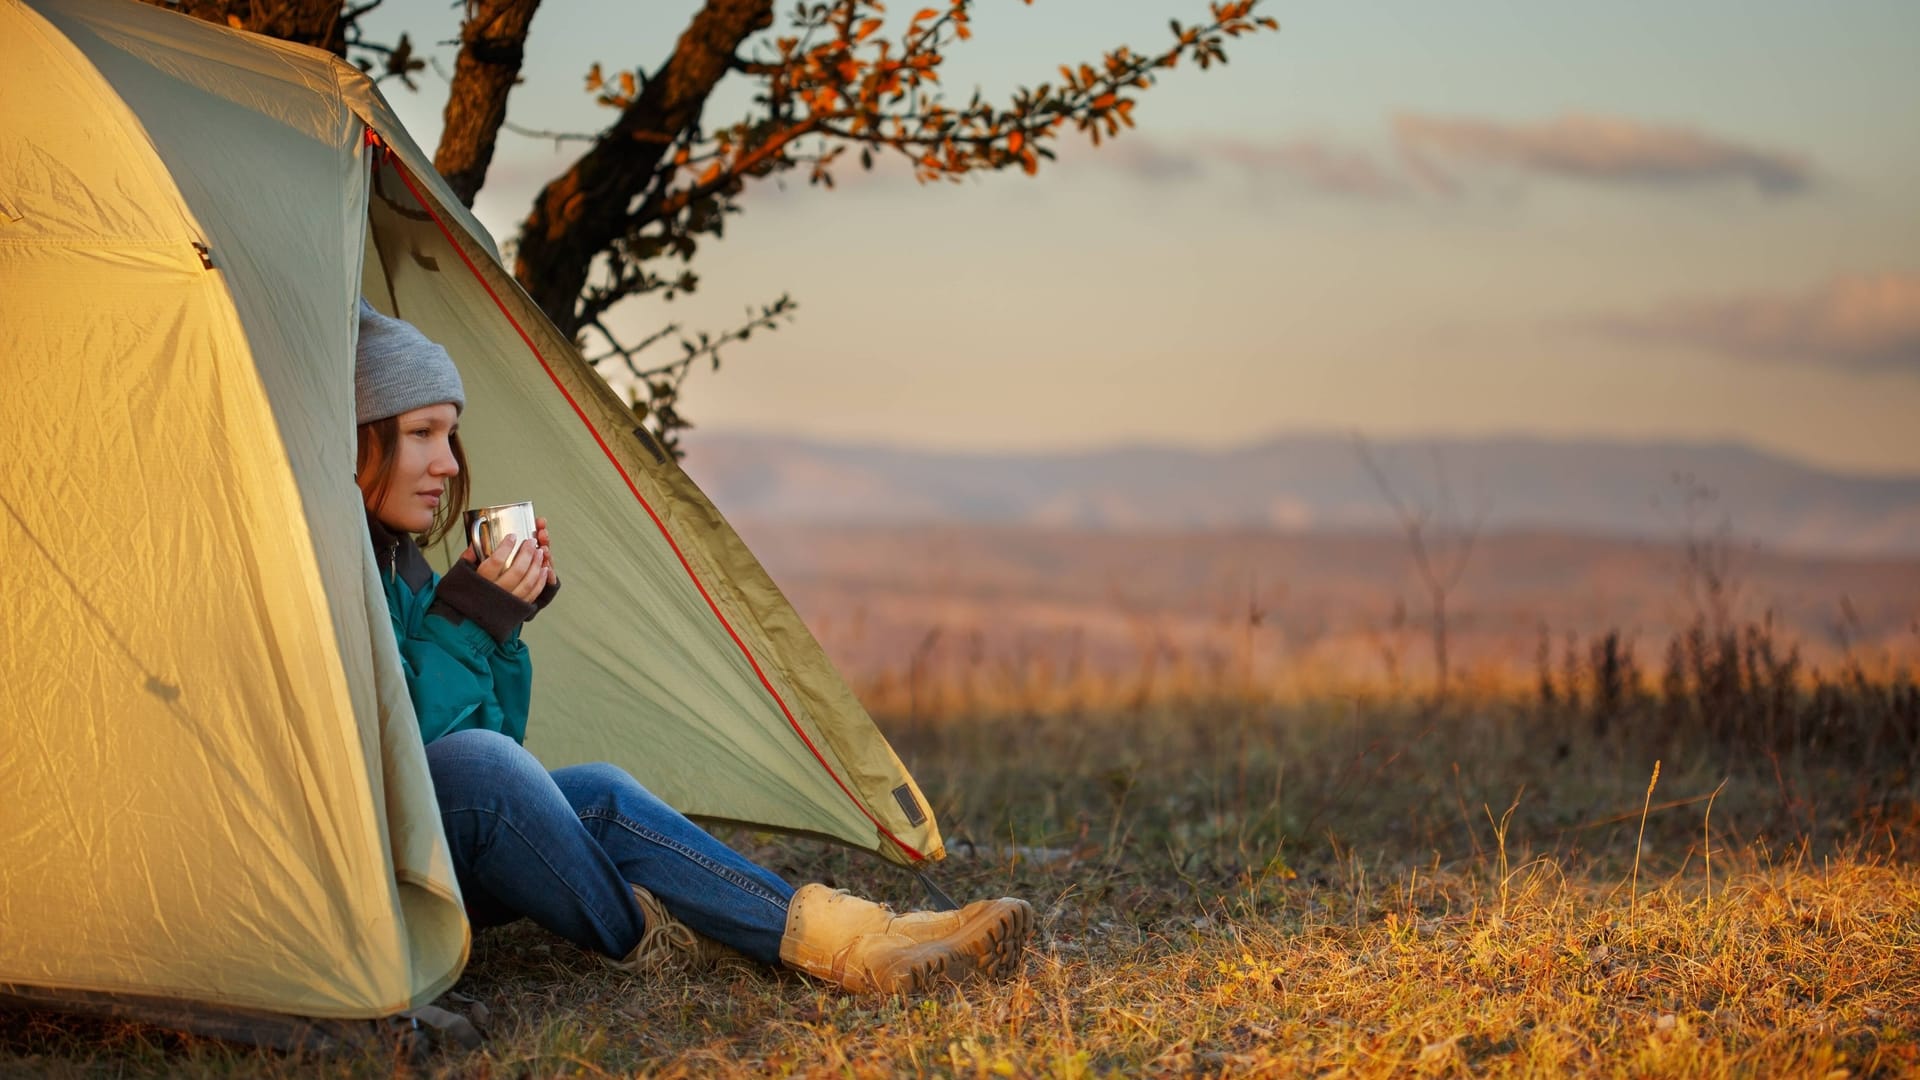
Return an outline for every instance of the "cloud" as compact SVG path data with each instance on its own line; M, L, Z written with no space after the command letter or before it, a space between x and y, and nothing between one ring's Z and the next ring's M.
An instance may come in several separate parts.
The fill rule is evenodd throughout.
M1803 155L1743 144L1693 129L1575 113L1532 124L1403 113L1393 119L1394 154L1387 162L1365 148L1329 138L1259 139L1212 137L1171 142L1133 134L1096 151L1066 143L1063 158L1093 161L1150 184L1178 184L1228 173L1275 180L1309 191L1342 197L1381 200L1419 195L1457 197L1467 192L1467 171L1492 165L1527 174L1654 188L1731 183L1748 185L1765 196L1779 197L1800 194L1813 186L1816 173Z
M1920 375L1920 273L1891 272L1874 275L1843 275L1809 291L1796 294L1768 294L1673 302L1645 315L1604 319L1601 331L1630 339L1688 344L1741 358L1834 364L1868 370L1898 370Z
M1323 139L1254 140L1215 137L1189 140L1176 144L1161 142L1148 137L1128 137L1096 152L1093 159L1115 166L1132 177L1154 183L1177 183L1196 179L1221 170L1253 177L1278 179L1324 194L1362 198L1393 198L1407 193L1407 185L1366 151Z
M1456 194L1462 185L1446 165L1502 165L1524 171L1596 182L1664 186L1726 182L1746 182L1766 196L1787 196L1805 191L1813 182L1812 166L1804 156L1742 144L1684 127L1657 126L1624 119L1573 113L1535 124L1514 124L1480 119L1403 113L1393 120L1396 140L1404 166L1423 186L1436 193Z

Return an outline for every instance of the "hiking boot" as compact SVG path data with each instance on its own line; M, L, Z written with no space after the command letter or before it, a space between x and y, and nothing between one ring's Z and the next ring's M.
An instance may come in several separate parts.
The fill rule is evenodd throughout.
M630 883L630 889L645 918L645 927L640 941L625 958L608 961L615 966L639 974L649 974L678 969L703 972L726 966L760 967L743 954L699 934L669 914L657 898L642 886Z
M916 912L897 916L890 908L819 884L808 884L793 896L779 956L784 964L856 992L922 993L944 979L959 981L972 976L1003 977L1017 969L1032 925L1032 909L1025 901L1012 898L978 901L954 912Z

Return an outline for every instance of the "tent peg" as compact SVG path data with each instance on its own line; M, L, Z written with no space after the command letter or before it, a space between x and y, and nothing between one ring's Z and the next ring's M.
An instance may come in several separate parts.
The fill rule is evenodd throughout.
M925 871L913 870L927 896L929 907L936 911L951 911L958 910L960 905L941 889Z

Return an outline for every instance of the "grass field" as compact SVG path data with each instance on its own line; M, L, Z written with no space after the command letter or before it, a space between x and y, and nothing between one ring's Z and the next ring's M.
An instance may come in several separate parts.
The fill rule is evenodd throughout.
M46 1075L808 1076L1481 1076L1920 1076L1920 697L1904 676L1819 680L1735 653L1729 674L1710 649L1662 685L1613 687L1600 665L1524 695L1445 702L1352 698L1279 706L1219 699L1115 709L904 718L886 725L941 817L953 855L935 874L956 897L1013 893L1033 900L1042 925L1019 978L910 1000L847 996L789 975L741 971L635 980L524 924L480 934L461 989L488 1013L486 1046L406 1064L386 1047L332 1058L280 1056L135 1025L37 1015L0 1015L0 1073ZM811 844L743 834L729 837L792 878L823 880L910 904L917 886L873 859Z

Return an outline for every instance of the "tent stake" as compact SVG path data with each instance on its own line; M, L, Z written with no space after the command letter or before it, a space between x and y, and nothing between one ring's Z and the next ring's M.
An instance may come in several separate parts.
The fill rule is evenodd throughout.
M915 870L913 872L926 892L930 909L937 911L951 911L958 910L960 906L946 893L939 887L925 871Z

